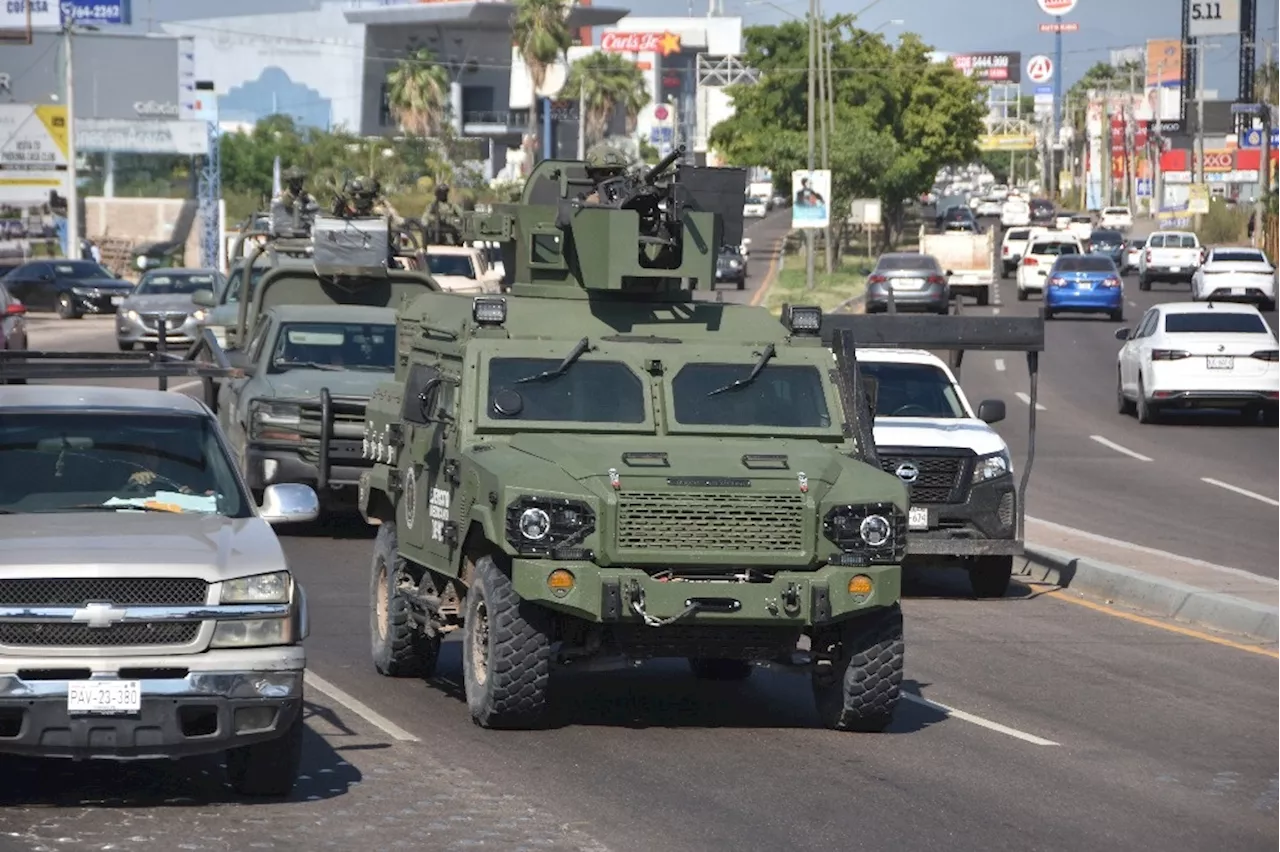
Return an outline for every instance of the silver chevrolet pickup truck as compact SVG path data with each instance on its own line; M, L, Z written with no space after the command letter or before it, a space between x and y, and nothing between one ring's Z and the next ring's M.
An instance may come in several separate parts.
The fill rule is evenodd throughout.
M302 756L304 640L308 631L307 602L270 524L312 520L318 513L316 494L307 486L290 484L267 487L261 508L252 504L209 407L194 398L160 391L106 386L6 385L0 363L0 547L0 753L41 757L119 760L180 757L225 751L230 784L244 796L283 796L292 789Z

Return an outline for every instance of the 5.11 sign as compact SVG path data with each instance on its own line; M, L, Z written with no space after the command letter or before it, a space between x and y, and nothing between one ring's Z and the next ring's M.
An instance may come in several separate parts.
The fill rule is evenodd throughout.
M1209 36L1227 36L1236 35L1241 31L1242 13L1240 0L1188 0L1188 23L1187 34L1191 39Z

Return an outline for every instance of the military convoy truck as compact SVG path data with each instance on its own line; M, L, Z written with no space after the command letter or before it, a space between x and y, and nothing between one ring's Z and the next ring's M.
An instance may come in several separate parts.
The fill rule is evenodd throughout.
M904 649L899 587L909 505L905 484L880 468L872 438L869 399L848 334L836 335L836 370L821 337L820 309L791 306L780 321L763 308L693 300L692 289L713 281L719 247L741 243L744 171L679 165L669 158L644 174L591 180L582 161L544 160L528 179L521 203L468 219L469 239L501 242L510 295L424 294L399 311L396 376L378 387L367 409L363 450L373 466L360 477L359 510L378 530L370 571L371 652L375 668L388 677L427 676L436 668L442 636L461 629L466 700L475 723L488 728L528 728L546 720L551 670L667 657L686 658L698 678L749 678L755 662L779 661L808 668L820 718L832 729L874 731L888 726L900 697Z

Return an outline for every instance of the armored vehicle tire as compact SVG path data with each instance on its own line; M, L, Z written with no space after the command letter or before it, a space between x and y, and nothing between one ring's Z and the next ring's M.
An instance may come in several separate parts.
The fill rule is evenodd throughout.
M1013 567L1013 557L1009 555L976 557L969 567L969 578L972 591L976 598L1003 598L1007 592L1011 579Z
M824 726L837 730L863 732L881 732L890 723L900 696L904 664L903 620L900 605L896 604L841 624L835 646L839 650L829 667L814 663L813 690L818 714Z
M229 783L235 792L243 796L260 797L283 797L290 793L298 776L302 756L304 728L303 715L300 710L295 719L283 735L278 738L228 750L226 757L226 769Z
M689 658L688 662L695 677L699 679L718 681L740 681L748 679L753 672L754 667L750 662L741 660L720 658Z
M388 677L430 677L434 672L439 656L440 638L424 636L412 619L409 603L397 591L403 561L397 554L397 534L395 522L386 521L380 526L375 542L371 571L371 598L370 617L371 651L376 671Z
M551 613L518 597L509 578L492 556L485 556L476 562L474 575L467 593L463 642L463 668L466 699L474 722L481 727L514 729L533 728L540 724L546 711L551 659Z

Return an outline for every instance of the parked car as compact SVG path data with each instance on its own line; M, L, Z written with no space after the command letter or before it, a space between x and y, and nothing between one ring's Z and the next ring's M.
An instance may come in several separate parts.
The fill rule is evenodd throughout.
M1117 267L1110 257L1102 255L1065 254L1058 257L1048 272L1047 283L1043 296L1045 320L1050 320L1063 313L1107 313L1113 321L1124 321L1124 297L1122 280Z
M150 348L155 347L159 339L158 322L163 319L166 327L165 342L190 343L195 341L209 310L195 304L193 297L198 290L209 290L218 295L227 282L217 270L195 269L157 269L145 273L137 285L120 306L116 314L116 333L118 348L125 352L140 344Z
M7 274L2 280L12 296L18 299L31 311L52 310L65 319L78 319L89 313L96 314L113 314L133 289L133 283L118 278L100 264L90 261L53 259L30 262L17 267Z
M949 274L943 270L936 258L929 254L905 253L888 253L881 256L868 278L865 299L865 309L868 314L888 311L889 296L891 292L895 309L899 311L923 311L947 315L950 303Z
M1140 423L1156 423L1168 409L1232 409L1253 420L1261 413L1270 425L1276 425L1280 383L1280 354L1275 333L1255 306L1212 302L1208 303L1163 303L1149 309L1135 329L1117 329L1116 338L1125 342L1117 357L1117 404L1121 414L1135 413Z
M1206 260L1194 274L1192 280L1192 300L1235 301L1254 303L1264 312L1274 311L1276 306L1276 270L1262 251L1249 247L1214 247L1208 251Z

